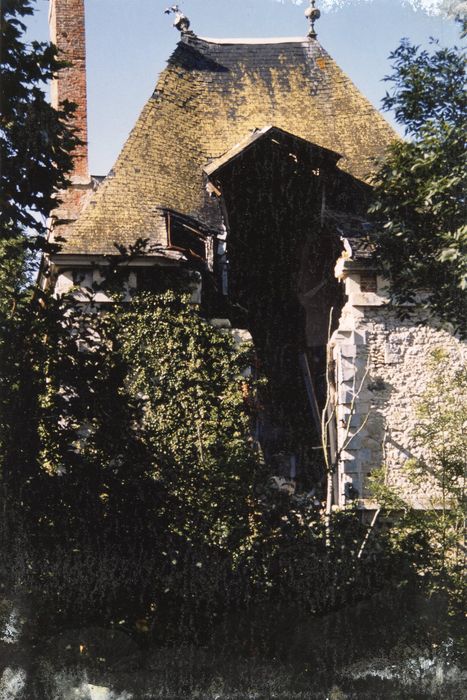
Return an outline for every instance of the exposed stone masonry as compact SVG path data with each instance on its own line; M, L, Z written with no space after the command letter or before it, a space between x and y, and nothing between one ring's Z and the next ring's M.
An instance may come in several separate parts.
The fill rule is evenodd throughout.
M341 449L347 444L341 455L338 473L336 501L339 506L349 502L349 493L362 499L367 507L371 507L366 481L368 475L372 470L385 466L387 473L387 483L401 489L405 497L416 507L429 507L433 485L427 482L424 489L418 490L407 478L403 468L409 458L422 456L421 448L414 447L413 432L417 423L416 409L428 385L435 377L429 362L435 349L442 349L448 353L453 369L467 360L467 347L436 320L418 312L403 321L398 315L394 307L389 304L384 278L377 276L377 292L361 292L361 276L366 280L368 274L360 263L346 260L342 275L345 279L347 302L343 309L339 325L331 340L336 365L338 445Z

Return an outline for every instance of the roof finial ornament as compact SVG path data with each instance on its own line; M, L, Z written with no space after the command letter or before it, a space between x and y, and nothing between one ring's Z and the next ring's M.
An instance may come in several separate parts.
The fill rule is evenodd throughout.
M183 34L190 33L190 20L183 14L179 8L178 4L172 6L165 9L164 14L175 14L175 18L173 24L173 26L177 29Z
M315 7L316 0L310 0L310 7L305 11L305 15L310 23L310 30L308 36L313 39L317 39L317 34L314 26L315 22L320 18L321 14L320 10Z

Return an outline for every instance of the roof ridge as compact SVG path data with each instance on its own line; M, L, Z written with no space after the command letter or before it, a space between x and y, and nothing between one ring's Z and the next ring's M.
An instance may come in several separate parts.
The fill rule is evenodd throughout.
M308 37L250 37L238 38L219 38L203 37L195 35L194 37L190 37L191 40L196 39L207 43L223 45L242 45L259 44L257 45L268 44L298 43L302 44L311 42Z

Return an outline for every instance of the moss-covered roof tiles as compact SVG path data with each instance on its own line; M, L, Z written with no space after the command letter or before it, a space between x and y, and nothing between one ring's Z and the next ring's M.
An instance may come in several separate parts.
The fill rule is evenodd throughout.
M228 42L202 39L190 34L184 35L161 75L153 94L145 106L113 169L73 226L67 230L63 253L94 254L115 252L114 242L129 246L141 237L163 245L165 233L160 208L169 208L197 219L212 228L220 228L221 223L219 203L206 194L203 167L224 154L253 130L271 125L341 154L340 167L359 179L366 179L373 161L395 137L394 131L315 40L296 40Z

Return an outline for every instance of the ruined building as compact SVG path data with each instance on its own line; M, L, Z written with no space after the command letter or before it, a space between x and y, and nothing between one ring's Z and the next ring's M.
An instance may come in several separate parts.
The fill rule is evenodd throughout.
M258 438L273 471L308 486L319 478L320 415L330 394L329 442L338 463L332 498L337 506L355 499L369 507L364 477L385 461L390 482L400 480L400 468L410 454L414 404L428 378L424 368L431 349L441 345L454 354L461 350L456 338L433 322L401 321L389 304L384 282L372 265L369 244L370 232L365 218L371 168L396 136L391 127L345 75L317 40L314 23L319 16L313 2L307 13L312 26L306 38L242 39L202 39L190 29L189 20L178 11L175 22L181 37L110 173L103 179L89 176L86 144L77 151L71 186L53 217L52 237L64 239L60 251L48 258L48 270L58 295L77 285L90 286L101 278L99 268L120 250L133 251L128 263L128 284L139 289L157 288L161 277L191 270L197 286L197 302L217 324L246 329L251 333L261 367L269 382ZM52 94L55 101L67 98L77 103L76 122L86 142L86 100L84 0L50 0L51 37L73 64L61 74ZM96 300L106 301L102 290ZM423 505L417 493L413 500Z

